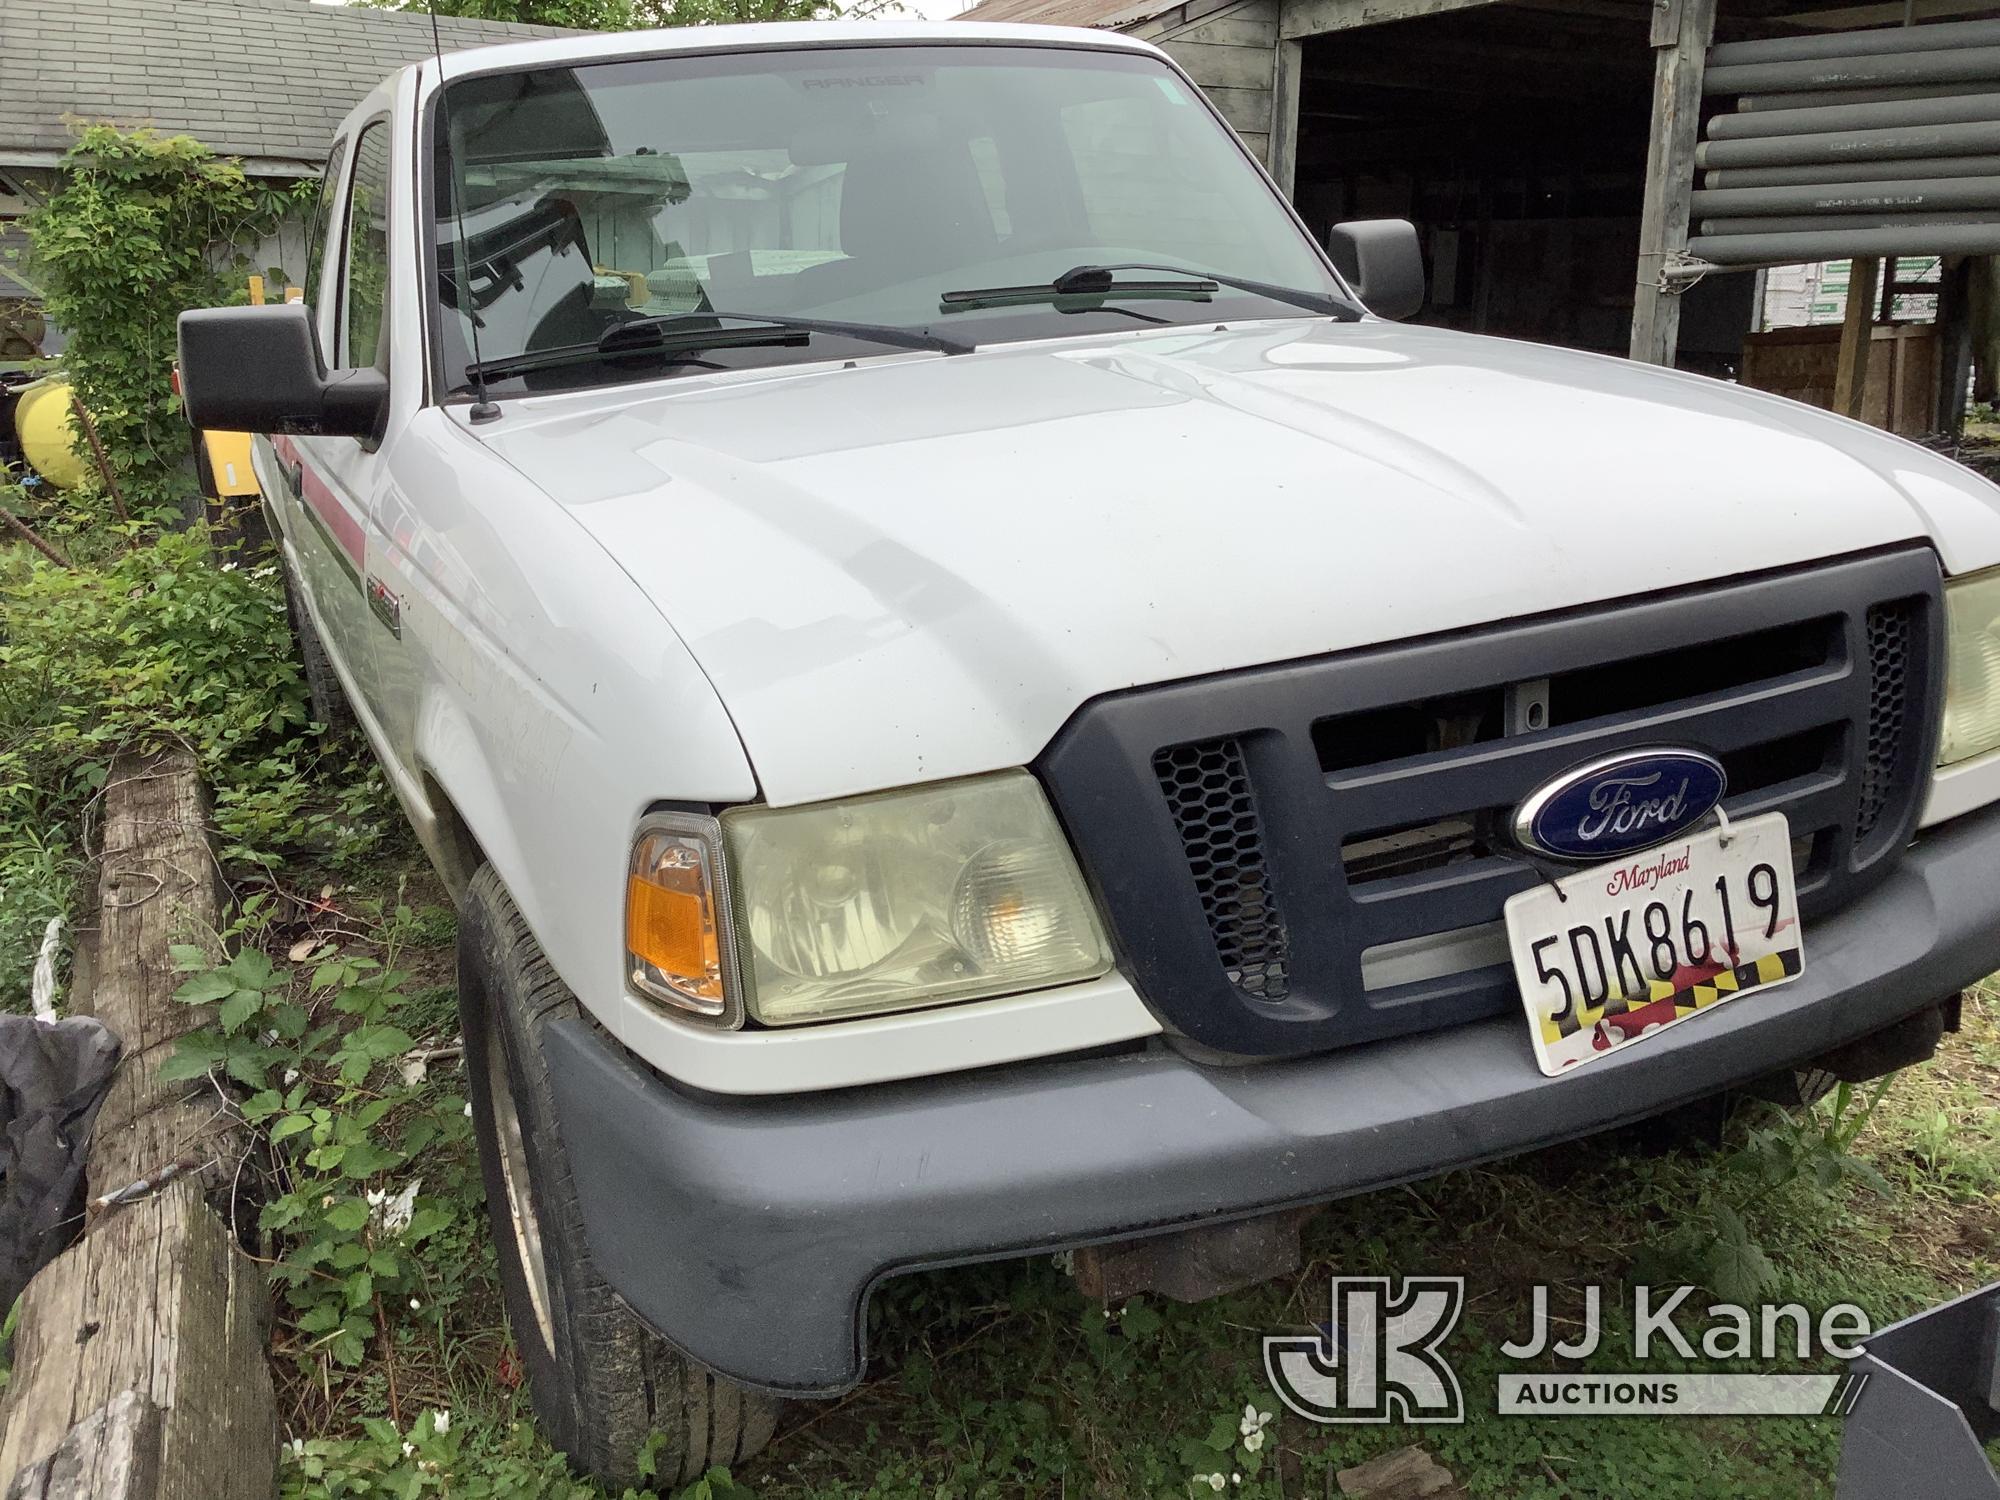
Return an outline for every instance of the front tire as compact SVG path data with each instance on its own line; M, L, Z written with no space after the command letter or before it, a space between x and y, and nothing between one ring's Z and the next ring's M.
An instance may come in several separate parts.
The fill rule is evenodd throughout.
M646 1327L601 1277L588 1245L542 1049L543 1030L552 1019L583 1016L579 1003L553 970L490 867L481 866L468 885L460 911L459 982L466 1071L504 1300L537 1414L547 1435L578 1469L616 1487L637 1484L639 1452L655 1431L653 1484L669 1488L755 1454L772 1436L778 1403L696 1367Z

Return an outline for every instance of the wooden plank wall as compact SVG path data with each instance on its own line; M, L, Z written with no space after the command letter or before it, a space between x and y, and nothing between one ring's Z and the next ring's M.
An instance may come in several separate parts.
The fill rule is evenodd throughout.
M1859 420L1913 438L1935 430L1939 375L1939 330L1935 324L1876 325L1869 328L1868 361ZM1840 326L1821 325L1779 329L1746 336L1741 367L1741 383L1829 410L1837 410L1837 371L1842 341Z
M1280 0L1245 0L1220 6L1205 6L1198 0L1191 1L1126 31L1160 46L1184 68L1258 157L1268 162L1272 127L1273 80Z

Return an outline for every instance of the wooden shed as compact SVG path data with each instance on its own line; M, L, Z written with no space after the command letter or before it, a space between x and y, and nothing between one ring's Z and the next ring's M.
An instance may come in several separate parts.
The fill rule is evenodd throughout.
M1111 0L984 0L970 17L1112 28L1162 45L1213 98L1318 234L1344 218L1407 217L1421 229L1432 289L1418 321L1631 356L1740 379L1760 280L1752 270L1675 280L1665 273L1687 247L1705 56L1711 43L2000 16L2000 7L1963 0L1241 0L1190 0L1171 8ZM1901 427L1929 429L1934 414L1914 417L1905 379Z

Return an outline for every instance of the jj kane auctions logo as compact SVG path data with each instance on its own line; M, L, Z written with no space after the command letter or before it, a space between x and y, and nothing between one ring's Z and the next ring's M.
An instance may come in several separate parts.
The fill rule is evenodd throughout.
M1263 1341L1264 1366L1272 1387L1287 1408L1317 1423L1463 1423L1464 1391L1442 1348L1458 1324L1465 1304L1465 1278L1415 1276L1396 1284L1386 1277L1335 1277L1331 1289L1331 1317L1315 1334L1267 1336ZM1496 1408L1501 1415L1625 1414L1845 1415L1859 1398L1867 1376L1783 1372L1647 1371L1622 1372L1502 1373L1497 1377ZM1683 1326L1693 1287L1664 1291L1635 1287L1631 1323L1635 1364L1663 1355L1679 1360L1750 1361L1763 1365L1820 1355L1850 1361L1870 1331L1866 1312L1852 1304L1834 1304L1815 1318L1801 1304L1709 1305L1701 1327ZM1498 1351L1510 1360L1585 1359L1597 1352L1601 1342L1602 1289L1588 1286L1580 1337L1566 1341L1553 1338L1548 1287L1533 1288L1533 1327L1527 1339L1502 1341Z

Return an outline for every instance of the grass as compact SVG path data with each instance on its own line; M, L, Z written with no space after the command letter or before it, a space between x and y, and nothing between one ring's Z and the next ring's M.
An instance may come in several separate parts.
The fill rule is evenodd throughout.
M2000 1275L2000 985L1968 997L1964 1027L1932 1063L1897 1076L1851 1149L1880 1186L1844 1175L1827 1191L1806 1175L1772 1186L1761 1117L1740 1111L1715 1155L1667 1148L1664 1127L1648 1126L1341 1202L1307 1228L1308 1264L1297 1276L1190 1308L1145 1297L1112 1311L1086 1302L1049 1256L893 1280L871 1306L869 1380L838 1402L794 1404L772 1448L732 1477L759 1500L1206 1495L1217 1472L1231 1494L1292 1499L1331 1494L1335 1470L1414 1441L1452 1471L1466 1494L1528 1500L1625 1495L1803 1497L1830 1495L1838 1457L1839 1423L1823 1419L1498 1418L1492 1411L1499 1342L1528 1330L1531 1287L1555 1284L1557 1316L1575 1317L1586 1284L1603 1286L1608 1329L1593 1369L1633 1368L1624 1322L1635 1274L1657 1281L1712 1241L1718 1215L1737 1214L1771 1268L1770 1300L1860 1303L1877 1327ZM1306 1329L1327 1318L1328 1278L1337 1272L1464 1275L1469 1309L1450 1347L1471 1411L1463 1427L1319 1427L1281 1409L1261 1373L1261 1334ZM421 1313L400 1321L392 1343L401 1424L432 1408L451 1411L452 1449L426 1471L438 1494L587 1496L536 1436L502 1318L490 1249L475 1226L434 1245ZM287 1436L311 1441L324 1461L287 1465L289 1494L337 1494L396 1458L390 1432L362 1421L387 1414L387 1370L378 1349L355 1371L299 1360L280 1332L281 1411ZM439 892L412 884L398 962L416 973L406 1029L426 1044L450 1037L450 919ZM358 904L341 897L304 923L365 949L370 932L336 913ZM1238 1424L1245 1405L1278 1412L1258 1452L1241 1445Z

